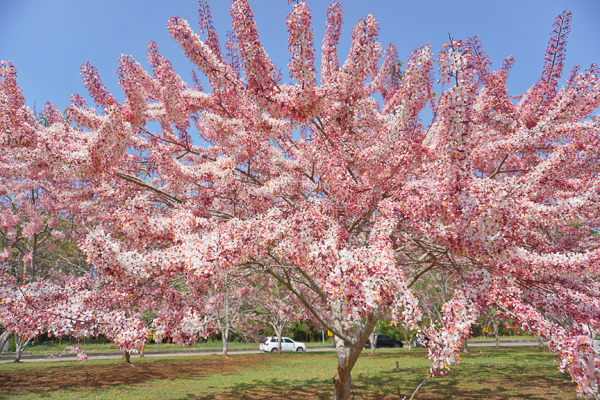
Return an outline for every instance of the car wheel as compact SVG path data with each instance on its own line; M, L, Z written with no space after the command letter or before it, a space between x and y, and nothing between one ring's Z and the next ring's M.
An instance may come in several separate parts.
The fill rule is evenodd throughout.
M298 347L296 350L296 352L302 352L305 350L301 347Z
M394 343L393 347L396 348L400 348L401 347L399 343Z
M275 353L279 350L277 348L273 348L271 351L273 353Z

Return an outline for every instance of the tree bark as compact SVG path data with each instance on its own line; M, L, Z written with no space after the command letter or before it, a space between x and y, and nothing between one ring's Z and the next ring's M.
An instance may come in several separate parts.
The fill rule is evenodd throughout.
M222 341L223 347L222 352L222 356L226 358L228 355L228 335L224 332L222 332Z
M337 373L333 378L334 387L333 400L348 400L350 395L351 381L351 372L360 355L363 348L369 336L374 329L377 318L371 313L367 318L364 324L357 322L355 328L355 336L351 342L347 353L343 340L334 335L334 341L336 348L338 362ZM339 310L334 310L334 325L338 331L343 331Z
M374 330L373 331L370 335L370 342L371 346L370 351L371 356L374 356L375 354L378 336L378 335L380 331L380 320L379 322L377 332L376 334Z
M495 345L497 349L500 347L500 343L499 328L498 324L495 318L492 321L495 339Z
M145 345L142 345L140 352L140 357L143 358L145 357Z
M16 353L14 362L20 362L21 357L24 349L31 339L29 338L23 337L16 335L15 334L15 339Z
M360 354L360 350L356 344L351 344L348 354L345 348L344 341L336 336L334 336L334 341L336 345L338 360L337 374L333 378L334 387L333 400L345 400L349 399L351 384L351 372L354 365Z
M11 335L11 333L7 330L5 330L0 336L0 351L1 353L4 348L4 347L9 340Z
M227 359L228 355L228 342L231 324L230 322L229 307L229 287L226 283L225 289L223 317L221 318L217 313L219 326L221 332L223 347L222 356Z
M461 351L461 353L469 353L467 340L466 337L462 344Z
M122 364L127 365L133 365L130 361L130 353L125 351L123 353L122 360Z
M278 343L278 354L280 355L282 351L282 337L283 329L277 329Z

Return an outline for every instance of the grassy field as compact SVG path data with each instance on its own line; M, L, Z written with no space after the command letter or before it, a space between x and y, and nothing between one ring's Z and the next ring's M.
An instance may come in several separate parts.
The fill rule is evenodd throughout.
M332 378L336 364L333 352L310 352L304 353L230 355L227 359L217 356L133 359L134 367L121 365L118 360L92 360L83 365L75 362L0 364L0 399L197 399L201 400L232 399L330 399L332 390ZM470 353L463 356L463 361L448 376L428 380L417 395L417 399L575 399L575 388L568 376L557 371L553 355L546 350L535 347L505 348L500 349L472 347ZM375 357L364 354L355 367L353 373L353 399L401 399L410 394L426 375L428 367L424 349L392 349L378 351Z

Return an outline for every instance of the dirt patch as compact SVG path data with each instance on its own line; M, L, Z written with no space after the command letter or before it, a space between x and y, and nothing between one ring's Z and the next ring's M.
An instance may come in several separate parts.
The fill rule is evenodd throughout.
M160 360L144 359L143 361L138 358L132 360L136 366L121 365L120 361L108 364L96 365L74 363L68 366L34 366L19 370L0 370L0 393L39 392L45 390L81 390L103 388L119 385L133 385L143 383L150 380L170 380L219 374L234 374L240 371L265 366L265 362L257 363L254 355L232 357L225 359L219 356L209 356L192 359L178 359Z

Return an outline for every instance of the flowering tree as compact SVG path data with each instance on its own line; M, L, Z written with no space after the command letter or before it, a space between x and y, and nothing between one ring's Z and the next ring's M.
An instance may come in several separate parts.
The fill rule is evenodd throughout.
M82 219L77 217L81 202L87 198L87 189L82 186L75 188L71 178L48 170L45 162L37 157L30 157L30 152L35 146L36 136L32 129L26 139L16 141L14 135L5 139L0 165L0 275L2 284L7 291L0 302L0 321L8 333L15 333L16 361L19 361L24 346L35 336L43 331L44 327L34 315L40 314L16 298L26 299L27 285L46 279L54 273L67 273L72 279L88 272L81 252L76 245L78 229L83 223ZM42 128L58 127L64 118L52 104L48 103L41 118L37 120L29 114L22 122ZM21 107L24 101L18 89L2 103L6 118L15 118L9 113ZM4 92L9 93L11 85L15 86L14 73L10 68L4 70L2 85ZM11 287L21 289L9 291Z
M241 336L245 336L245 332L249 330L250 321L253 309L252 305L253 299L256 295L254 288L250 285L246 276L238 277L232 276L228 276L220 279L215 279L213 284L208 290L208 295L205 312L209 315L209 319L216 324L216 328L220 331L223 345L223 350L222 355L227 358L228 346L231 333L235 332Z
M76 270L79 275L86 272L85 263L81 254L76 245L78 231L85 222L82 218L82 203L90 197L90 191L83 185L74 183L72 177L50 169L44 160L31 156L30 152L36 145L36 135L32 131L27 140L15 141L13 137L5 138L0 164L0 258L6 273L18 278L19 283L28 282L47 275L49 270ZM41 129L56 129L67 122L61 113L49 102L37 120L28 115L26 122ZM22 108L24 100L17 90L10 100L4 103L7 118L16 118L9 113L16 108ZM2 83L3 91L9 92L11 85L16 85L14 70L5 69Z
M443 318L424 329L430 339L431 376L443 374L458 360L457 351L478 314L493 305L528 331L546 337L564 369L572 375L583 398L597 398L600 373L592 338L599 329L598 240L600 180L598 174L599 122L592 114L600 102L600 83L596 66L584 71L576 68L559 88L571 15L563 12L556 20L539 81L513 103L505 85L513 61L510 57L494 72L477 38L449 41L436 58L428 45L416 49L401 73L394 45L383 51L377 40L378 24L370 14L355 26L347 60L340 66L337 53L342 17L341 5L334 3L327 10L328 20L317 77L308 6L296 3L288 17L291 83L282 81L260 42L247 0L232 3L233 30L222 54L207 8L202 7L200 30L208 35L204 42L182 18L171 18L167 28L192 62L206 76L211 90L187 86L152 42L147 50L152 76L131 57L123 55L118 73L126 97L122 105L110 94L92 65L82 66L82 77L101 113L76 96L67 113L77 126L54 124L46 130L32 123L24 104L3 108L2 146L17 146L34 141L32 156L45 160L49 168L95 181L100 189L94 193L112 212L99 215L96 227L88 233L83 248L100 276L111 277L118 285L157 282L172 291L177 282L188 293L201 290L216 277L238 270L270 275L297 297L299 302L335 336L338 364L334 380L334 399L349 398L352 370L375 323L384 312L412 328L421 315L411 287L428 271L442 270L461 278L449 301L442 306ZM202 328L200 313L165 297L162 321L171 329L190 328L178 339L187 340ZM11 65L4 64L2 105L10 103L19 87L10 78ZM567 314L574 322L566 329L545 316L556 313ZM433 62L437 62L442 94L434 97ZM420 113L429 103L435 116L429 125L420 120ZM194 145L190 128L194 122L202 141ZM146 125L151 120L161 125L159 130L151 133Z
M272 328L278 341L277 352L281 355L282 347L282 338L284 331L290 324L293 320L310 320L310 315L306 315L306 309L300 306L296 297L276 280L267 276L266 280L258 284L258 289L254 299L255 304L253 308L254 314L254 320L259 321Z

